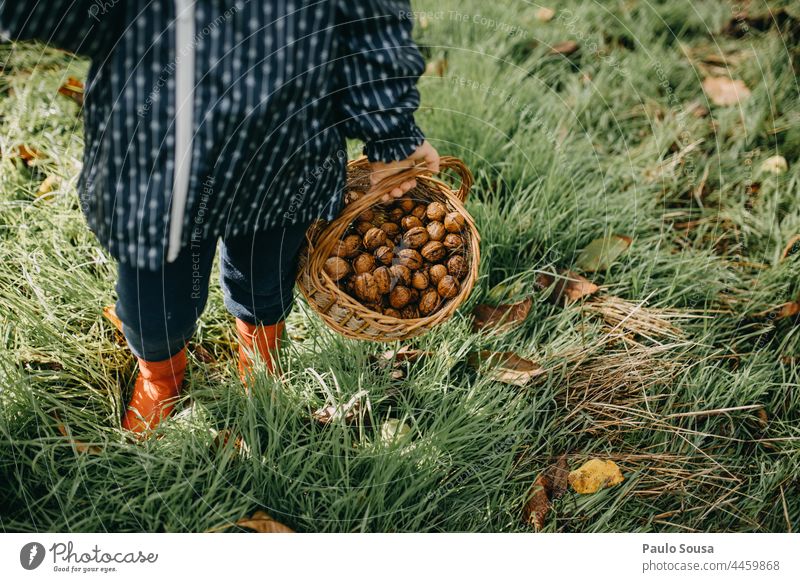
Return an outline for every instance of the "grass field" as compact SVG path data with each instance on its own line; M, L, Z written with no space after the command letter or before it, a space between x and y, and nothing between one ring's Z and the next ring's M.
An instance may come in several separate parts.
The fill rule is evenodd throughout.
M470 300L451 321L408 345L433 353L398 368L374 363L389 346L342 340L300 303L288 322L291 343L283 356L284 376L278 380L263 375L248 399L234 373L232 322L216 285L191 348L189 377L178 416L163 426L161 438L131 445L118 424L135 375L134 360L102 309L113 302L114 265L84 225L75 190L83 150L79 106L56 91L69 76L83 77L88 64L39 45L0 46L0 456L0 527L6 531L221 531L260 508L297 531L531 531L520 517L534 478L563 453L572 469L591 457L614 460L626 475L624 483L588 496L569 492L554 503L543 530L570 532L647 531L799 531L800 525L799 253L794 252L800 226L800 102L796 72L800 63L800 12L788 2L575 0L553 3L555 17L542 23L532 2L420 1L416 37L432 67L420 84L424 102L417 119L440 153L462 157L477 177L468 206L482 233L481 277ZM612 233L633 238L631 246L606 269L584 275L602 288L594 296L564 307L547 301L549 292L536 286L537 276L575 270L577 254L593 240ZM523 387L497 382L486 365L476 370L465 363L474 350L512 351L546 370ZM510 303L529 297L534 301L525 323L503 333L473 333L471 311L478 303ZM751 92L729 106L715 105L702 90L705 77L740 79ZM319 425L310 414L321 406L347 403L355 395L362 406L355 422ZM393 440L380 437L386 419L403 421L410 432ZM19 144L43 153L26 163L17 153ZM780 154L789 170L765 168L764 161Z

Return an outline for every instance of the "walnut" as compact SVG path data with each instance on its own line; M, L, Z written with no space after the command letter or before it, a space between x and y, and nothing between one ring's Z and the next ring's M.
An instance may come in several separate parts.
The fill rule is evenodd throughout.
M385 265L391 265L394 258L394 253L391 247L385 245L379 247L375 250L374 254L377 260L381 263Z
M406 248L400 250L397 254L397 260L401 265L406 267L411 270L418 270L422 265L422 258L417 250Z
M372 223L373 219L375 218L375 214L373 210L369 209L367 209L357 216L359 221L364 221Z
M441 297L450 299L456 296L460 289L459 281L454 277L450 275L445 275L439 282L437 286L437 291Z
M412 288L409 289L410 295L410 303L417 304L419 300L420 296L420 292L416 289L412 287Z
M336 282L351 273L351 267L347 261L337 256L332 256L325 261L324 268L325 272Z
M427 260L433 262L437 262L443 259L446 254L446 248L441 242L435 241L430 241L423 246L421 250L422 256Z
M402 228L406 231L410 230L414 228L420 227L424 226L420 219L414 216L409 215L402 218L401 223Z
M438 202L432 202L427 206L426 213L427 218L432 221L442 221L445 217L447 213L447 209L442 203Z
M444 265L439 264L431 266L429 273L429 277L433 285L438 285L442 278L448 274L447 268Z
M466 261L462 255L453 255L447 262L447 270L449 274L458 279L463 279L466 275L468 271L468 266Z
M451 233L457 233L461 232L464 227L465 223L465 219L460 213L456 212L452 212L447 214L444 218L444 225L446 230Z
M383 314L387 316L392 317L399 319L403 318L402 317L400 311L390 307L383 309Z
M398 283L406 286L410 285L411 281L411 271L405 266L401 264L395 264L390 267L390 272L392 279L392 287Z
M440 296L436 290L431 288L425 290L421 293L421 297L419 301L418 307L420 314L427 316L435 311L439 306L441 302Z
M355 276L354 281L354 292L358 298L365 302L374 303L378 301L379 295L374 277L371 273L362 273Z
M422 290L428 287L429 283L429 280L425 273L421 271L417 271L413 273L411 283L412 287L418 290Z
M389 213L389 217L390 221L397 223L401 221L401 219L405 216L405 212L401 208L397 207L390 210Z
M456 250L461 250L463 247L463 240L461 236L457 234L448 234L445 238L443 242L444 246L451 251Z
M391 306L396 309L401 309L410 303L412 298L411 290L407 287L398 285L389 293L389 301Z
M369 250L374 250L379 247L384 245L387 239L386 231L376 227L373 227L364 234L364 246Z
M363 236L368 231L375 227L369 222L364 221L360 221L355 224L355 228L357 232Z
M412 248L417 248L421 247L427 243L429 239L427 231L424 227L418 226L407 230L403 237L403 242L405 246Z
M404 319L414 319L419 318L419 313L418 308L414 305L409 304L400 310L401 317Z
M375 267L375 259L373 255L364 253L354 259L353 263L353 267L356 274L360 274L373 271Z
M389 221L385 221L380 227L389 237L393 237L400 233L400 227L397 223Z
M414 201L407 195L402 196L404 197L399 198L396 202L397 206L406 214L412 211L415 205Z
M353 258L359 253L361 246L361 239L358 235L353 234L345 236L340 242L339 240L334 250L334 254L337 256L347 258Z
M422 221L426 215L426 209L425 205L421 204L417 204L412 210L410 214L415 217Z
M391 286L392 277L389 267L383 266L374 270L373 275L378 292L378 293L382 295L390 292L392 285Z
M437 241L442 241L447 233L444 226L441 222L435 221L431 221L426 227L430 240Z

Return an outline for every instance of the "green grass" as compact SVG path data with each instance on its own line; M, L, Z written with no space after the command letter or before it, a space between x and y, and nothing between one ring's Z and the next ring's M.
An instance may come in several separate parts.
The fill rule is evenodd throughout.
M426 1L414 6L431 13L415 33L428 59L447 57L447 74L422 78L419 122L440 152L463 158L477 177L468 205L482 234L481 277L472 296L451 321L410 344L433 354L406 366L402 380L373 359L389 346L346 341L329 330L301 303L291 317L282 380L262 376L248 399L235 376L232 324L216 285L192 346L189 377L178 417L162 425L161 438L130 445L118 425L135 373L134 361L101 309L113 301L114 265L84 226L74 191L83 147L78 106L56 93L66 76L83 76L88 64L39 45L0 46L0 292L0 526L5 531L202 531L226 526L260 508L299 531L527 531L519 516L534 477L563 452L573 468L592 456L616 460L627 478L622 485L591 495L568 494L554 504L545 531L798 531L800 527L800 328L796 318L777 319L763 313L800 295L800 252L781 261L783 246L800 231L800 98L795 72L800 64L800 12L779 29L751 30L740 38L721 33L734 11L718 0L562 2L549 24L536 21L534 4ZM571 267L583 246L608 232L629 235L634 243L607 271L589 276L603 287L600 301L563 307L551 305L533 283L537 274ZM467 354L477 349L511 351L538 361L548 372L523 388L501 384L465 365ZM535 302L526 323L502 336L471 332L469 309L480 301L514 301L529 295ZM707 103L700 84L707 74L725 72L719 56L728 55L727 72L748 85L753 95L739 107L719 108ZM317 425L310 413L324 404L345 403L360 392L361 414L354 424ZM392 443L380 438L380 426L389 417L409 424L411 434ZM643 308L619 326L608 316L612 296ZM790 171L778 177L758 172L762 160L778 153L787 159ZM21 143L48 154L30 167L10 154ZM549 46L568 39L582 46L570 59L548 54ZM245 449L219 444L214 435L223 428L243 437ZM59 431L55 413L78 441L98 447L94 453L78 450ZM60 187L47 198L36 193L46 176L56 176ZM749 12L759 14L791 3L756 1ZM695 115L697 105L711 109L708 116Z

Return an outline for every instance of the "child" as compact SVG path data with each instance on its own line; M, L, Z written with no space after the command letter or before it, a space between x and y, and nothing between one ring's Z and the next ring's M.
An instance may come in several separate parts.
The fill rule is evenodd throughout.
M186 0L141 3L112 0L52 0L48 2L0 2L0 33L13 40L35 38L92 60L85 89L85 149L79 191L82 210L99 241L118 260L117 309L128 344L140 364L133 394L122 427L139 433L153 428L170 413L184 376L187 343L204 308L217 240L221 238L221 282L227 309L234 315L240 344L239 367L243 379L251 365L250 354L257 351L269 368L291 306L297 254L309 223L317 217L333 218L338 212L345 175L345 137L362 139L373 170L372 183L424 160L431 171L438 172L438 155L413 120L420 99L415 86L425 64L412 40L409 1L373 0L280 1ZM390 194L398 197L416 185L411 179Z

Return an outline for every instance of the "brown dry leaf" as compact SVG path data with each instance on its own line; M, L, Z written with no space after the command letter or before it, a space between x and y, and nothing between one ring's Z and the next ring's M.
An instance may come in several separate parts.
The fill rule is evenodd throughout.
M735 105L745 101L750 95L750 91L741 80L734 80L727 77L708 77L703 81L702 86L704 91L712 103L722 107Z
M800 251L800 234L796 234L790 238L783 250L781 254L781 261L785 259L789 256L799 251Z
M542 6L536 10L535 14L535 18L540 22L545 23L550 21L555 15L555 10L547 7Z
M566 492L569 472L565 455L561 455L554 464L550 466L536 478L530 490L528 500L523 509L523 521L531 525L538 531L543 528L553 500L558 499Z
M551 46L550 53L556 55L568 56L578 51L579 47L578 43L571 40L559 42Z
M430 76L435 76L444 77L447 71L448 67L448 61L446 57L440 57L430 61L426 64L425 73L423 74Z
M39 187L37 193L43 200L49 200L53 198L49 194L58 188L59 184L59 178L54 175L48 175L42 182Z
M69 440L70 444L72 444L75 450L80 453L87 453L96 455L100 455L104 451L100 447L93 445L89 445L73 438L72 437L69 431L64 423L60 422L58 415L54 415L58 422L57 427L61 435Z
M593 272L607 270L615 260L630 247L633 239L627 236L613 234L608 236L598 238L594 240L581 251L575 263L577 267L586 272Z
M103 315L118 331L122 332L122 322L118 317L116 313L115 308L112 304L103 308Z
M595 493L601 489L618 485L625 480L619 468L612 460L591 459L585 463L579 468L569 473L568 480L570 485L576 493L583 494L588 494Z
M558 279L549 274L543 273L538 274L536 284L541 289L546 289L552 286L553 290L551 294L548 298L548 301L554 304L559 304L568 305L595 294L599 289L599 287L587 279L571 271L562 271Z
M67 81L58 89L58 93L72 100L82 107L84 102L84 84L78 79L74 77L69 77Z
M776 312L775 319L782 319L796 316L800 311L800 302L795 301L791 301L783 304L778 308Z
M545 373L544 369L533 361L523 358L512 352L503 352L482 351L472 353L468 358L468 364L477 370L483 362L488 362L492 367L487 372L487 377L497 382L519 386L524 386L532 379Z
M17 152L19 157L28 164L37 159L41 159L46 157L45 154L35 148L22 144L17 147Z
M326 425L336 421L344 420L346 424L354 421L361 410L361 398L367 394L366 391L360 391L353 396L348 402L338 405L326 405L312 413L312 418L321 424ZM369 401L367 401L367 411L369 411Z
M415 362L421 357L431 355L431 352L411 348L407 346L403 346L396 350L388 350L382 353L382 359L387 362L393 362L397 363L406 362Z
M217 363L217 359L208 349L198 343L197 345L193 346L192 351L193 355L201 362L207 364L213 364Z
M268 514L264 511L258 510L249 518L241 519L235 523L240 527L253 530L258 533L294 533L294 530L275 520Z
M238 453L247 452L248 448L240 434L236 434L230 429L223 429L218 431L212 444L212 449L216 451L220 451L232 441L233 449Z
M527 317L532 306L532 298L527 298L524 300L515 304L492 306L484 304L476 306L473 310L473 330L478 331L486 329L497 333L504 332L522 323Z

